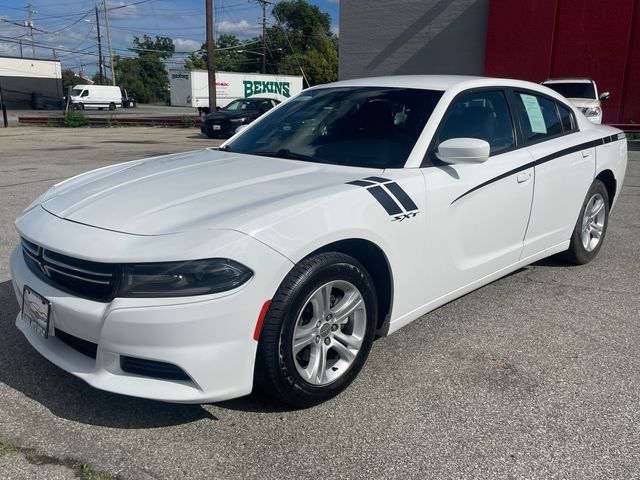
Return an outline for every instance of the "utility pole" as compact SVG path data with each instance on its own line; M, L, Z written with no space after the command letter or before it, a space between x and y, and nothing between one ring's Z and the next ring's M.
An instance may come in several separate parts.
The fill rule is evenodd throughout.
M20 53L20 57L23 58L23 48L22 39L19 40Z
M213 0L206 0L206 33L207 55L208 80L209 102L209 108L210 112L215 112L217 109L216 86L215 71L216 67L213 19Z
M34 40L33 25L33 21L32 19L34 11L31 4L29 3L26 8L28 12L28 18L26 24L30 31L30 35L32 50L32 58L35 58L35 47Z
M266 10L268 5L272 4L272 2L265 0L255 0L260 4L262 8L262 68L262 74L266 73Z
M106 27L107 33L107 39L109 55L110 62L111 80L111 85L116 85L115 80L115 76L113 55L110 38L110 31L109 26L108 11L107 0L103 0L105 20Z
M98 6L96 2L95 8L96 24L97 32L97 36L99 63L99 81L101 85L104 84L104 78L103 61L102 48L100 28Z

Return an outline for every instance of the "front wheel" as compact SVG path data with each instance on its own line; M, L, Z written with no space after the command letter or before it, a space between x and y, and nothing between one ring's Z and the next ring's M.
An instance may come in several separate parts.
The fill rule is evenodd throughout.
M592 184L586 197L572 235L569 249L564 254L565 259L572 263L579 265L588 263L595 258L599 251L604 240L607 228L609 216L609 196L606 188L600 180L596 179Z
M112 102L111 102L108 107L110 111L114 111L116 108L116 104Z
M256 383L265 392L296 407L309 407L325 401L341 393L355 378L366 361L374 338L377 314L377 303L373 281L363 266L352 257L339 253L330 252L316 255L304 260L293 269L285 279L271 302L261 333L256 361Z

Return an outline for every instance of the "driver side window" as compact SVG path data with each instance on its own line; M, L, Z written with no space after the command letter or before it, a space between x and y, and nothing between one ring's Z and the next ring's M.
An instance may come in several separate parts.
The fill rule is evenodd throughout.
M81 97L87 97L89 95L89 91L88 90L84 90L81 95Z
M456 100L449 113L439 134L437 144L452 138L477 138L487 141L490 146L490 155L495 155L515 146L515 139L513 123L505 95L502 91L482 91L475 93L471 93Z

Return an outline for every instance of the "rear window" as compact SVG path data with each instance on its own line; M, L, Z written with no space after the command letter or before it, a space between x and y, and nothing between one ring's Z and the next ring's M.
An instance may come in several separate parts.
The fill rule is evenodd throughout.
M556 83L544 84L545 86L554 90L567 98L573 98L596 99L595 90L593 83L581 82L575 83Z
M543 97L527 93L517 92L516 97L520 103L522 116L524 117L522 122L525 138L530 142L538 142L557 135L563 133L563 129L562 125L555 102Z
M573 114L570 109L559 103L558 104L558 109L560 116L562 126L564 132L568 132L573 131L577 129L575 119Z

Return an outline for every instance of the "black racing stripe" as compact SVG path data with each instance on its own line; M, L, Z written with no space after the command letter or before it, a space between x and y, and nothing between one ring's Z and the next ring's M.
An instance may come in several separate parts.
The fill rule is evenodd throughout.
M385 185L385 186L396 198L402 205L407 212L419 209L416 205L405 191L397 184L397 183L393 182Z
M372 182L370 182L362 180L354 180L356 181L347 182L347 184L364 187L369 187L367 186L376 185Z
M372 176L364 179L364 180L368 180L374 182L381 183L388 182L392 181L390 179L386 179L381 177Z
M498 176L484 182L474 187L458 197L454 201L450 203L453 204L462 198L469 194L486 186L502 179L510 176L535 166L537 162L530 162L526 164L519 167L506 172Z
M560 157L586 149L594 147L607 143L605 139L611 137L605 137L605 138L592 141L588 142L564 149L541 158L536 161L536 165L542 164Z
M402 210L389 194L380 186L375 186L367 189L372 195L382 206L390 216L395 215L402 213Z
M453 204L462 198L471 193L495 182L520 172L555 159L561 157L583 150L615 141L621 140L625 137L618 138L618 134L599 139L573 146L553 153L534 161L513 169L478 185L469 190L455 199L451 204Z

